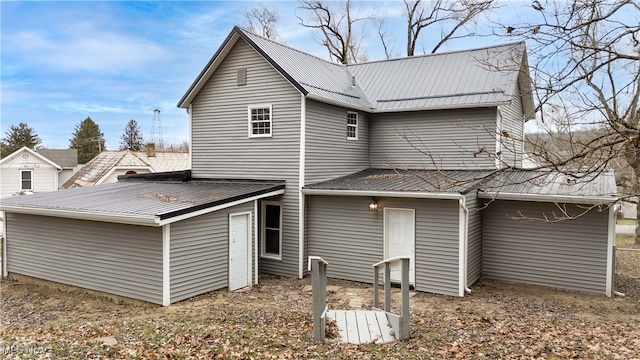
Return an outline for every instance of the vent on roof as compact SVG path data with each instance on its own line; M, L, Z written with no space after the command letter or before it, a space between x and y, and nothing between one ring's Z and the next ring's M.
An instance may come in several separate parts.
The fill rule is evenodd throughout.
M241 69L237 70L237 85L240 86L246 85L246 76L247 74L246 69Z

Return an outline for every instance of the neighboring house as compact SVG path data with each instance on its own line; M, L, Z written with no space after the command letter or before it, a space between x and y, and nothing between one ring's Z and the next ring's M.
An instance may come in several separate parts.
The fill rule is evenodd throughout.
M191 170L183 173L122 176L117 183L67 190L64 199L57 194L33 195L1 204L7 213L7 258L4 273L14 272L165 304L223 287L231 290L257 283L257 272L296 277L306 276L308 255L320 256L329 262L328 277L371 283L374 263L393 256L411 255L410 279L416 290L461 297L482 277L611 295L613 290L613 241L617 195L612 172L583 182L541 171L499 170L522 165L523 150L521 142L525 121L534 115L524 43L350 65L334 64L235 27L177 105L190 113Z
M0 198L3 198L26 193L45 192L58 190L63 183L71 177L78 164L77 159L77 149L37 149L36 151L24 147L0 160L1 184Z
M170 152L140 151L136 152L127 150L122 151L103 151L86 164L62 185L63 189L96 185L106 183L116 182L119 175L140 174L187 170L189 167L189 153Z

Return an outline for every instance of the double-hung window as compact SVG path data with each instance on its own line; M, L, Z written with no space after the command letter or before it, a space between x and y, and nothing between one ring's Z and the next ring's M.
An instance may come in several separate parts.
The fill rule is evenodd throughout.
M249 106L248 111L249 137L272 137L272 105L257 105L255 106Z
M358 113L354 112L347 112L347 129L346 127L347 133L347 140L358 140Z
M20 170L21 187L19 188L22 190L33 190L33 170L31 169L27 169L23 170Z
M262 202L262 227L261 256L266 257L273 258L281 260L282 248L282 207L280 202Z

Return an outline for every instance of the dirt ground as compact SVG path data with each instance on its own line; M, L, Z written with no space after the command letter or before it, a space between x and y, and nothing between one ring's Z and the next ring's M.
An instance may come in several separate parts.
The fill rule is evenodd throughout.
M297 359L318 358L359 359L468 359L472 358L491 359L640 359L640 252L625 252L618 261L617 290L626 295L612 298L557 290L544 287L483 280L472 287L472 293L462 298L422 293L411 293L411 339L385 344L341 345L335 338L323 343L313 340L312 315L312 296L309 278L297 279L261 275L259 285L241 292L215 291L166 307L19 276L0 281L0 358L37 359L41 358L64 359L212 359ZM331 309L368 308L372 305L372 285L330 279L327 300Z

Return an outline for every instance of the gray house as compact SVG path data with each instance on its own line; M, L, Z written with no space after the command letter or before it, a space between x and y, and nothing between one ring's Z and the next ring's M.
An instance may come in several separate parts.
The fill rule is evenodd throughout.
M257 272L296 277L305 277L308 255L321 256L330 263L328 276L371 283L373 264L391 256L411 255L411 283L419 291L461 296L482 277L611 295L613 286L613 249L616 190L612 172L584 182L543 171L522 171L524 121L533 117L525 46L522 42L472 50L349 65L331 63L235 27L177 105L188 110L190 120L191 172L176 184L167 186L177 180L131 176L123 182L75 190L74 197L87 199L62 202L55 195L1 203L7 213L6 273L15 272L63 282L90 272L94 279L77 285L95 289L103 278L114 279L108 293L123 288L116 283L126 281L132 289L124 295L166 304L213 289L254 284ZM79 249L107 242L107 237L121 240L110 253L125 263L131 248L156 246L158 251L145 255L156 266L144 269L146 276L155 276L155 296L140 296L134 284L146 283L142 268L118 273L113 262L100 269L90 265L99 255ZM39 240L39 248L55 248L57 240L27 225L48 220L47 230L60 225L78 232L74 242L59 252L72 253L75 259L64 267L69 274L53 278L54 269L34 272L30 265L55 252L29 257L29 245ZM246 249L239 249L245 265L233 267L235 250L234 239L234 214L245 214L250 234ZM187 265L174 260L173 248L195 249ZM215 197L201 204L192 192L195 183ZM144 227L149 244L140 246L139 225ZM174 291L182 281L189 281L192 291ZM144 224L130 224L121 219L146 218ZM123 197L120 192L136 183L136 191ZM244 193L246 184L254 184L262 190ZM213 272L201 269L217 265L215 285L211 280ZM176 202L185 207L179 211L172 209ZM97 237L94 227L104 227ZM243 281L234 281L239 270ZM96 205L82 205L92 198ZM80 251L85 259L77 264Z

